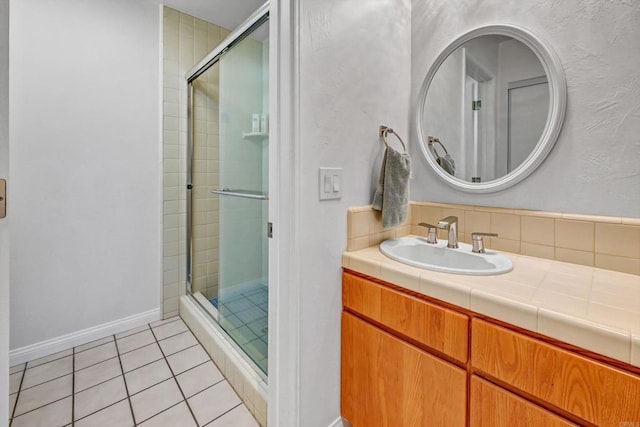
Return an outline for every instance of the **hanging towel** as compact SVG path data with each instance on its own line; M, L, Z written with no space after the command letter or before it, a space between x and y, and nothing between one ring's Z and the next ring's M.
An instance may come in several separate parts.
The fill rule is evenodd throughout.
M372 204L374 209L382 212L382 219L384 228L394 227L405 221L407 216L409 180L411 172L410 159L408 153L401 153L390 147L387 147L385 152L377 185Z
M446 153L444 157L439 157L439 155L436 159L437 164L441 166L446 172L453 176L455 176L455 169L456 171L455 163L451 155L447 153Z

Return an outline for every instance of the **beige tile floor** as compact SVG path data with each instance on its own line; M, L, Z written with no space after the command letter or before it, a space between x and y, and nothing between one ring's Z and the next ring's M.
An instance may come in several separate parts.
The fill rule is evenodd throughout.
M257 427L258 424L216 366L181 319L174 317L102 339L10 368L10 427L90 427L128 427L133 426L156 427L180 427L199 426L222 427Z

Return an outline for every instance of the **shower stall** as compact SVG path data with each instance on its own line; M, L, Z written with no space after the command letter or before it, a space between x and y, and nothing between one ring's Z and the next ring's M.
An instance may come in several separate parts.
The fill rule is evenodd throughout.
M230 35L187 74L188 99L187 192L187 292L241 353L244 358L266 379L268 335L268 241L270 230L268 219L269 131L269 82L268 5L265 5Z

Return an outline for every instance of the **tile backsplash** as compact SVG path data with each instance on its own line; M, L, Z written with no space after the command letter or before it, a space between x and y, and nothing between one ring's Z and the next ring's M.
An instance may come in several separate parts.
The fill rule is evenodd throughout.
M640 275L640 218L605 217L538 211L426 202L411 202L407 221L396 228L383 229L380 212L372 210L371 206L352 207L348 211L348 230L347 251L353 251L376 245L384 240L410 234L426 236L427 229L416 225L421 222L435 223L440 219L450 215L458 216L459 241L470 243L472 232L492 232L500 234L498 238L485 239L485 247L509 252ZM439 230L439 239L447 239L446 231Z

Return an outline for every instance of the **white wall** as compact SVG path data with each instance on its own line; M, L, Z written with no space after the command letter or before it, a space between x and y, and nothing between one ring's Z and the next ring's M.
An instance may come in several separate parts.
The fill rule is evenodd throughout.
M457 49L441 65L442 72L436 73L431 84L425 104L425 113L422 118L424 128L429 130L429 136L433 136L439 139L456 162L456 176L460 178L465 175L465 159L463 147L465 140L463 126L452 126L451 123L462 123L464 115L463 109L464 101L464 74L465 58L463 49ZM437 143L433 149L440 157L445 156L445 150Z
M43 1L22 0L12 2L11 20L10 87L12 172L11 279L11 349L17 348L160 307L160 226L159 45L159 9L155 1L98 0L89 2L78 0Z
M497 103L497 164L496 170L499 177L507 173L508 157L509 102L509 83L539 77L545 76L544 68L537 56L524 44L516 40L509 40L499 44L499 75L497 89L498 96ZM523 119L531 122L531 133L527 133L529 139L522 138L532 142L523 145L533 149L540 137L546 123L546 119L532 120L541 114L536 115L532 112ZM545 117L548 113L549 95L526 107L528 112L532 110L544 111ZM511 165L513 169L521 163ZM523 151L531 153L523 147Z
M0 400L0 426L4 426L9 418L7 397L9 390L9 360L8 355L9 349L9 216L0 220L0 396L4 396ZM9 93L9 0L0 0L0 178L8 179L9 175L9 101L8 97Z
M422 81L430 65L445 46L464 32L482 25L499 22L519 25L548 40L558 54L566 74L568 89L567 112L563 129L556 145L547 159L538 170L516 186L497 193L477 195L460 192L445 184L430 170L417 145L412 144L412 155L415 167L411 199L579 213L637 217L640 212L640 138L640 105L637 100L640 89L640 8L636 2L610 2L571 0L560 2L550 0L509 2L498 0L473 1L453 0L448 2L412 0L412 74L411 87L414 98L411 105L413 110ZM417 140L412 119L412 142Z
M346 207L370 203L383 146L377 135L379 124L391 125L406 141L409 93L410 5L408 0L381 0L373 2L354 0L326 1L304 0L300 2L300 123L299 154L300 170L298 195L301 233L297 236L301 261L300 304L300 425L307 427L326 427L339 416L340 368L341 257L346 242ZM342 200L318 202L318 170L320 166L343 167Z

